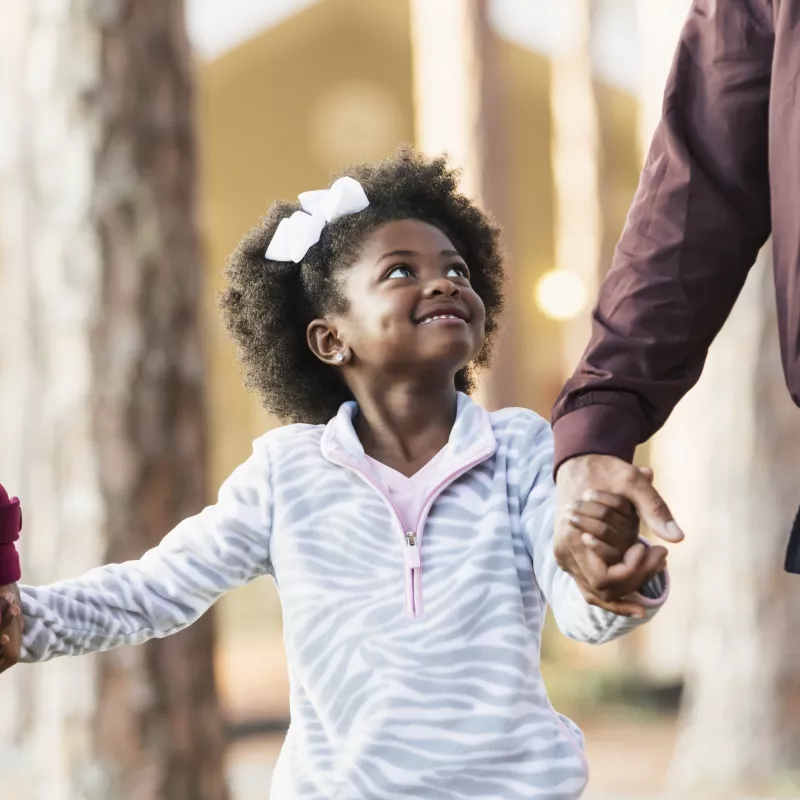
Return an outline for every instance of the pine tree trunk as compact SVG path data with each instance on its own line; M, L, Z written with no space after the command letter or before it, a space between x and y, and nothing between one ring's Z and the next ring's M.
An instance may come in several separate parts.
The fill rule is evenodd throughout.
M800 498L800 414L786 393L778 348L777 321L769 258L764 252L726 326L714 345L705 370L700 396L706 409L693 443L708 467L704 482L707 510L702 531L686 525L696 539L696 569L683 585L692 607L686 672L687 690L672 775L678 796L732 798L736 790L770 788L784 770L800 768L797 745L797 709L791 704L798 690L796 628L800 583L782 570L787 535ZM689 451L683 455L689 460L697 456Z
M99 563L135 558L205 502L205 425L200 320L202 276L195 219L195 164L191 66L180 1L144 3L89 0L12 2L2 4L3 117L13 123L6 157L0 165L0 262L3 302L0 418L9 434L0 453L1 479L22 497L25 510L23 581L39 583L74 576ZM7 796L54 800L222 800L226 795L222 769L223 727L214 685L212 616L208 615L189 630L165 641L102 655L13 669L3 680L4 729L10 776L18 775L19 786Z
M504 159L505 153L502 80L499 74L497 43L488 21L488 0L411 0L411 35L413 51L416 147L432 156L446 153L462 170L462 192L475 199L502 225L507 217L507 165ZM515 382L514 345L514 281L512 256L507 263L509 283L508 298L495 348L491 370L481 377L477 400L492 409L524 403ZM504 246L513 254L510 228L506 226L503 236Z
M560 0L561 13L568 22L563 28L558 47L552 58L550 95L554 207L555 211L555 267L580 277L588 298L594 298L599 284L599 264L602 235L602 220L599 191L600 132L597 113L591 48L592 0ZM565 376L572 374L589 339L591 310L587 305L578 316L562 324L562 350Z
M671 549L669 560L671 572L677 576L692 574L697 557L695 550L706 524L706 505L705 488L709 467L708 460L697 456L695 446L698 424L702 427L705 411L703 395L704 381L679 403L662 432L658 433L647 447L650 463L654 470L658 489L668 501L672 512L691 534L679 546ZM643 165L656 127L659 121L668 74L678 42L681 28L689 10L690 0L674 0L668 3L654 3L649 0L637 0L637 20L640 34L641 76L639 103L639 140L640 160ZM693 615L691 600L685 592L676 591L654 621L644 629L639 653L641 665L652 680L674 684L682 680L687 658L687 622Z

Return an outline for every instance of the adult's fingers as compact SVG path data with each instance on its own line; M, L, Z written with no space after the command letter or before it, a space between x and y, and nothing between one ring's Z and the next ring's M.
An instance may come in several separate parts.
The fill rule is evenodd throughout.
M645 614L646 610L644 605L633 600L603 600L585 589L580 588L587 603L594 606L621 616L642 618Z
M642 604L631 601L621 600L601 604L603 609L619 616L642 618L646 615L646 609Z
M666 567L668 552L666 548L662 546L652 546L647 549L645 558L640 566L640 582L637 586L640 588L654 577Z
M661 546L649 547L640 543L626 551L622 562L609 566L607 575L603 584L601 597L605 595L608 599L615 598L622 598L641 589L652 577L664 568L666 562L667 550Z
M9 612L12 607L13 598L9 595L3 594L0 598L0 636L0 674L11 665L4 656L3 649L10 641L10 637L4 632L10 625L14 618Z
M17 618L20 611L16 603L15 597L9 592L4 592L0 597L0 673L13 666L14 661L5 657L4 648L11 642L10 637L6 632Z
M664 568L667 554L666 548L659 546L648 546L640 542L629 548L619 561L619 551L613 551L615 563L609 563L610 552L605 550L602 542L590 546L588 542L581 542L581 575L575 578L587 602L612 612L626 616L641 616L644 606L628 597L638 591L656 574ZM591 539L591 534L583 534Z
M647 582L657 570L657 565L663 560L665 549L661 548L654 554L650 552L651 548L640 542L632 546L624 553L623 560L608 567L606 574L597 584L599 597L606 601L619 600L636 591Z
M0 611L2 615L0 618L0 635L5 633L19 614L19 608L16 604L15 599L10 593L4 593L0 598Z
M647 547L642 542L638 542L626 550L621 561L609 566L604 579L597 583L598 589L603 592L613 592L617 597L621 597L628 593L627 586L635 582L641 566L645 559Z
M642 521L654 534L669 542L679 542L684 538L684 534L675 521L666 503L649 481L637 470L629 485L624 493L633 503Z
M575 579L592 594L602 595L602 591L608 579L608 573L609 567L597 548L587 548L580 540L576 535L578 552L576 554L576 560L581 577Z

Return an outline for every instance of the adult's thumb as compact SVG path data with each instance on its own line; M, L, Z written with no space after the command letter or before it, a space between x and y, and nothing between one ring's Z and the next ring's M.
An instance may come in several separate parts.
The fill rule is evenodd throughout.
M684 538L684 534L674 519L666 503L647 478L641 475L630 498L644 524L656 535L669 542L679 542Z

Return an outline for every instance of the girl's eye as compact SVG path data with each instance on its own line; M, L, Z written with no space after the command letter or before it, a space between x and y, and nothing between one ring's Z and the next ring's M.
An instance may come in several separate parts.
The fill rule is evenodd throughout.
M406 278L413 277L413 274L409 268L405 266L399 266L392 269L387 275L387 279Z
M450 277L452 273L455 273L455 277L463 278L469 280L469 276L467 268L461 265L452 265L448 270L447 276Z

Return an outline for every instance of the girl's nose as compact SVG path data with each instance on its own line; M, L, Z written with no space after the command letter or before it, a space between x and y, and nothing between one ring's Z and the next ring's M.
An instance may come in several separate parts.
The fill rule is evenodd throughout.
M424 295L427 297L445 296L452 297L460 297L460 289L458 285L446 278L442 277L428 282L424 289Z

